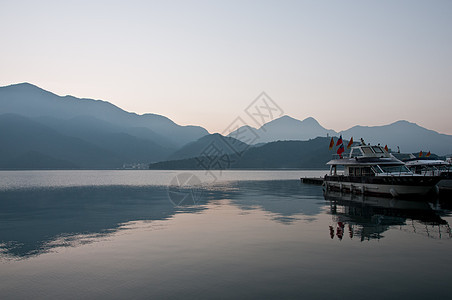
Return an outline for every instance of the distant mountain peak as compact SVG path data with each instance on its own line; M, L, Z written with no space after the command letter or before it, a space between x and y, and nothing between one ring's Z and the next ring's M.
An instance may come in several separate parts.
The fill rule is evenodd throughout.
M264 127L264 128L267 127L284 124L287 125L291 124L300 123L301 121L287 115L284 115L284 116L277 118L268 122L264 124L261 128Z
M288 115L284 115L280 117L274 120L296 120L296 119Z
M374 128L379 128L393 126L415 126L422 127L417 124L406 120L399 120L389 124L381 125L370 126L368 125L356 125L344 131L348 131L355 128L367 128L365 129Z
M285 116L280 117L269 122L265 124L264 125L264 126L270 124L285 123L289 124L291 123L295 124L295 123L299 124L301 123L311 125L320 125L316 119L312 117L308 117L301 121L288 115L283 115Z
M319 124L319 123L315 118L311 117L306 117L308 118L305 118L302 122L306 123Z
M48 93L53 93L51 92L46 90L34 84L27 82L21 82L23 83L12 84L6 87L12 87L25 88L35 90L39 90L44 91Z
M419 126L419 125L413 122L412 122L405 120L399 120L390 124L391 125L414 125Z
M36 97L29 97L32 95L39 95L43 97L49 96L52 97L57 97L57 95L53 93L43 89L37 86L27 82L23 82L23 83L12 84L7 86L2 86L1 85L0 90L4 90L2 91L11 95L21 95L25 96L34 101Z
M277 126L293 126L316 127L323 128L316 119L312 117L308 117L301 121L287 115L285 115L281 117L271 121L263 125L264 128L272 127Z
M251 133L245 125L234 132L230 133L229 136L234 137L238 137L244 142L250 142L254 144L283 140L307 140L318 137L323 137L329 135L336 135L335 131L326 129L318 123L318 121L312 117L309 117L301 121L287 115L284 115L265 124ZM243 134L238 134L239 131Z
M27 82L23 82L21 83L11 84L9 85L0 87L0 88L11 89L31 90L35 90L44 91L48 93L51 93L37 86Z
M21 86L26 87L32 87L40 89L42 88L37 87L37 86L27 82L23 82L21 83L11 84L7 86L4 87L8 87Z

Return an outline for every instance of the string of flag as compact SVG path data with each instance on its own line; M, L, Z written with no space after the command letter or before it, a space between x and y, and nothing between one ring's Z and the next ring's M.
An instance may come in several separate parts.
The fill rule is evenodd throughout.
M430 157L431 153L429 150L427 154L426 152L425 158L426 156L427 158ZM423 155L423 153L422 149L419 153L419 157L420 159Z
M334 140L334 136L333 138L332 136L329 144L329 150L333 150L334 146L340 146L337 150L337 154L341 157L342 157L342 153L346 150L345 149L343 142L342 135L341 135L335 144ZM348 143L346 148L349 149L354 144L353 137L351 137ZM429 150L425 155L427 158L431 156L431 152ZM386 144L383 149L387 152L389 152L389 148ZM422 150L419 153L419 158L423 157L424 153ZM365 144L363 138L362 140L361 138L361 142L364 146Z
M329 146L329 150L332 150L334 147L334 145L339 146L337 150L337 154L342 158L342 154L345 150L344 144L343 142L342 135L340 135L340 136L336 143L334 143L334 137L331 138ZM353 144L354 144L353 137L351 137L348 143L346 148L349 149L350 149ZM386 152L389 152L389 149L387 145L386 144L384 148ZM365 144L365 143L363 139L361 137L361 142L364 146Z
M341 157L342 154L345 150L344 143L343 145L342 135L341 134L335 145L340 147L337 150L337 154ZM330 141L329 148L331 151L333 148L335 143L334 142L334 138L332 137ZM347 146L347 148L348 150L353 143L353 138L351 138L351 139Z

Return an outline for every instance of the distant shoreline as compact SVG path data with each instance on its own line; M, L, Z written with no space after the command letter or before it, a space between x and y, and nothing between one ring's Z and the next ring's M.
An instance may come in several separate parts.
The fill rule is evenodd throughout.
M209 170L199 169L115 169L110 169L0 169L0 171L307 171L311 170L320 171L328 171L328 169L318 168L245 168L237 169L233 168L224 170L216 169Z

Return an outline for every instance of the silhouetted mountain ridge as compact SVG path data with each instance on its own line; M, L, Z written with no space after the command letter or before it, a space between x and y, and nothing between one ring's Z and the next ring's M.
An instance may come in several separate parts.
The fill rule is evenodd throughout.
M440 155L444 155L452 152L452 136L436 132L422 127L415 123L404 120L401 120L387 125L377 126L355 126L342 132L343 136L348 138L353 137L357 140L357 138L363 138L367 143L387 145L395 151L398 145L402 152L415 152L421 150L434 152Z
M164 116L153 114L139 115L127 112L106 101L89 99L81 99L71 96L59 96L28 83L0 87L0 117L3 129L2 142L5 146L1 149L0 168L12 169L17 168L24 169L99 168L121 168L125 163L144 164L165 159L172 153L185 144L196 140L209 133L199 126L180 126Z
M437 153L441 155L452 153L452 136L436 132L422 127L414 123L404 120L397 121L388 125L378 126L364 126L358 125L346 130L339 132L326 129L322 126L312 117L307 118L302 121L297 120L288 116L283 116L265 124L259 129L253 128L249 126L243 126L227 136L236 138L242 141L253 140L255 144L277 141L300 140L307 140L322 136L338 136L342 134L344 138L350 139L352 136L356 141L363 137L366 142L374 144L379 144L387 145L391 148L396 150L398 145L403 152L415 152L421 150L429 150Z
M312 117L307 118L302 121L298 120L286 115L280 117L265 124L258 129L246 125L239 128L235 131L229 134L228 136L237 138L242 141L253 140L256 144L276 141L281 140L281 141L288 140L308 140L319 136L336 135L337 133L333 130L328 130L323 127ZM253 138L257 136L257 139Z
M168 157L168 160L175 160L189 158L198 157L204 154L209 155L227 155L231 154L240 153L248 149L249 145L238 140L230 137L225 137L217 133L215 134L207 135L194 142L192 142L184 146Z
M164 140L170 140L177 148L197 139L209 133L204 128L197 126L180 126L164 116L153 114L138 115L134 113L127 112L112 104L106 101L89 99L82 99L71 96L59 96L28 83L22 83L4 87L0 87L0 111L3 113L11 113L33 118L45 116L55 117L61 119L69 119L80 116L90 116L100 120L105 121L123 128L136 127L142 127L150 129L154 132L153 141L159 143L157 136Z
M184 160L184 166L192 166L191 160L206 154L212 156L226 155L236 159L233 168L320 168L330 157L330 153L324 151L328 146L317 147L313 146L318 137L337 136L342 135L345 140L353 137L357 142L362 137L367 143L387 145L395 151L399 145L402 152L430 151L442 155L452 153L452 136L435 132L408 121L402 120L384 126L355 126L339 133L325 128L312 116L301 121L286 115L268 122L258 129L245 125L225 137L219 134L210 135L204 128L197 126L181 126L166 117L155 114L138 114L127 112L107 101L79 98L71 96L60 96L28 83L0 87L0 125L2 129L0 136L3 145L0 149L0 168L60 169L65 168L120 168L126 163L138 163L145 164L162 161L160 166L170 164L164 160L171 160L171 166L180 165L174 162ZM307 157L311 157L312 161L303 160ZM298 161L301 152L303 158ZM247 145L250 140L254 145ZM299 142L310 142L305 144Z
M212 165L207 166L210 169L326 169L326 164L331 158L334 151L329 150L328 146L330 139L325 137L319 137L308 141L280 141L268 143L259 147L250 147L246 152L237 154L230 154L227 158L215 157L211 157L206 161L212 161L219 162ZM197 158L192 158L173 160L150 164L150 169L205 169L206 165L199 164L199 161L207 160L201 155Z

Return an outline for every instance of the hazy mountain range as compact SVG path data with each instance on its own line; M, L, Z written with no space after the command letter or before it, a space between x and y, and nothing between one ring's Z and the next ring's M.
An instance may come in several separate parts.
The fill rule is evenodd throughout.
M328 146L330 139L325 137L318 137L314 139L306 141L283 141L271 142L255 147L251 147L245 152L241 154L233 153L207 157L199 154L196 157L159 162L150 165L150 169L185 169L189 170L204 169L300 169L326 169L326 164L331 158L334 151L329 150Z
M198 126L180 126L164 116L152 114L139 115L127 112L105 101L88 99L81 99L70 96L59 96L27 83L0 87L0 118L2 147L0 147L0 168L120 168L125 163L147 163L165 159L182 146L208 134L207 130Z
M81 99L70 96L59 96L35 86L27 83L0 87L0 111L2 114L7 113L12 113L31 118L44 117L49 117L56 118L60 120L68 120L82 116L85 117L92 117L92 122L96 122L103 121L103 124L99 124L98 128L103 129L109 128L116 132L119 128L139 137L151 138L154 142L172 144L176 147L180 146L208 134L207 130L199 126L180 126L164 116L153 114L148 114L138 115L134 113L127 112L108 102L100 100L86 99Z
M112 104L105 101L89 99L81 99L70 96L59 96L28 83L0 87L0 169L22 169L120 168L126 163L140 163L145 164L168 160L184 160L205 155L226 154L232 156L240 156L241 162L235 167L252 168L302 167L310 164L303 159L310 156L303 148L327 156L317 159L317 163L329 159L331 152L328 152L328 136L337 136L342 133L344 140L353 137L357 142L362 136L367 142L385 144L394 149L399 146L403 152L431 151L443 155L452 153L452 136L441 134L406 121L399 121L389 125L372 127L356 126L340 133L324 128L313 117L300 121L285 115L258 128L245 126L225 137L218 134L210 135L206 129L198 126L180 126L164 116L153 114L140 115L127 112ZM241 141L248 140L250 134L259 138L251 146ZM272 142L290 140L307 141L302 143L285 142L266 144ZM327 143L322 151L319 143Z
M215 155L215 153L219 153L228 155L241 153L247 150L251 146L238 140L230 137L225 137L217 133L213 134L207 135L198 140L187 144L172 154L167 157L167 160L174 160L197 157L204 155Z
M307 140L321 136L325 137L328 135L333 136L338 134L333 130L329 130L322 127L312 116L301 121L286 115L271 121L265 124L261 127L257 129L249 126L243 126L228 135L229 137L233 137L243 141L248 141L253 140L255 145L256 144L271 142L281 140Z
M265 124L261 127L257 129L249 126L244 126L240 128L228 135L243 141L250 140L254 140L254 144L264 143L281 140L306 140L315 138L321 136L337 136L341 135L347 139L354 138L354 141L360 141L361 137L368 143L386 145L396 151L398 145L402 152L416 152L420 150L435 152L441 155L452 154L452 136L438 133L407 121L398 121L388 125L380 126L355 126L345 131L339 132L330 129L326 129L317 122L314 118L310 117L301 121L288 116L284 116Z

